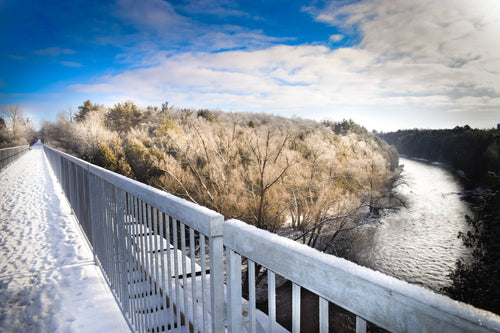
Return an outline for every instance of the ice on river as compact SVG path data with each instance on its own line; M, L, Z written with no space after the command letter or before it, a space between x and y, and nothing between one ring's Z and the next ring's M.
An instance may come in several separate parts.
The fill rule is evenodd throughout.
M42 145L35 145L29 152L0 172L0 332L46 332L50 331L65 332L125 332L130 330L98 267L94 265L93 256L71 213L69 206L43 152Z

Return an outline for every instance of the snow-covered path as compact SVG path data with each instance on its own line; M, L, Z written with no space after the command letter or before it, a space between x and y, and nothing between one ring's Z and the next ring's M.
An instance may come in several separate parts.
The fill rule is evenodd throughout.
M126 332L130 330L113 297L98 267L94 265L92 254L71 213L69 206L43 153L42 145L35 145L29 152L0 172L0 332Z

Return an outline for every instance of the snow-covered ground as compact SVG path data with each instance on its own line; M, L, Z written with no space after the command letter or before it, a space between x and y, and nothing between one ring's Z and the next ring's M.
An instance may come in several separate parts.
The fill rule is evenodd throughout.
M130 330L98 267L94 265L93 256L76 223L60 187L44 155L42 145L35 145L29 152L0 172L0 332L126 332Z

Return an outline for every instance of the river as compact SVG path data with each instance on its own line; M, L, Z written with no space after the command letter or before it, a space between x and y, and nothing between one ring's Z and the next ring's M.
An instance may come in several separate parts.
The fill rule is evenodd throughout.
M359 230L359 241L355 246L355 262L414 284L422 285L435 291L452 283L447 276L454 267L457 259L469 252L457 237L458 232L467 230L466 214L470 214L469 204L458 194L463 189L457 177L445 168L427 163L401 158L400 163L404 164L404 170L402 174L405 184L399 186L395 189L407 198L407 207L396 211L383 211L381 218Z

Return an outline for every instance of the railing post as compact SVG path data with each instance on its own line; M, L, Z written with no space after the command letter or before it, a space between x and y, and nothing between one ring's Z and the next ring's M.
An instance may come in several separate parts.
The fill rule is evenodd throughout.
M209 242L210 260L210 291L211 299L212 321L212 332L224 332L225 325L224 322L224 277L223 254L223 240L222 235L218 236L210 236ZM222 222L223 224L223 218L221 217Z
M242 331L242 309L241 270L241 256L230 249L227 249L227 267L228 301L227 309L228 313L228 324L229 332L234 333L238 333Z

